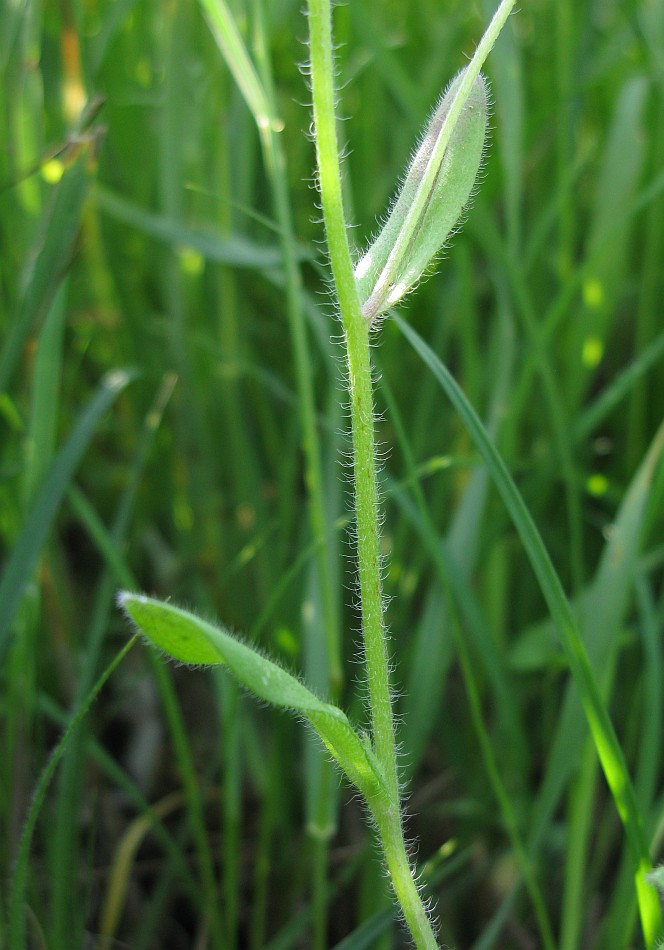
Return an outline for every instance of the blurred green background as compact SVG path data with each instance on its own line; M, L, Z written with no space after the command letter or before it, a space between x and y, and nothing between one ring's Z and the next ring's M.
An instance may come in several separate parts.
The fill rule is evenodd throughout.
M0 26L0 539L3 569L0 592L0 947L252 948L405 946L359 802L329 771L299 723L259 707L223 677L168 667L144 647L135 647L112 676L71 741L46 794L31 844L25 900L26 942L10 925L12 872L34 787L65 724L130 634L113 601L119 585L173 598L225 623L319 684L325 682L319 577L302 452L302 398L294 368L275 181L289 197L299 266L329 531L327 555L345 662L342 703L357 723L363 718L349 507L344 369L315 189L306 65L307 22L299 0L233 0L229 8L263 85L274 98L285 165L268 171L255 122L203 11L195 0L2 0ZM521 489L572 599L636 782L640 808L657 859L664 813L662 744L663 488L657 431L664 414L664 4L659 0L524 0L486 64L493 98L490 142L476 200L435 275L400 310L449 367L491 431ZM410 835L432 891L443 945L536 949L543 942L478 745L454 648L453 625L467 638L487 730L561 950L641 946L624 843L535 580L512 526L462 426L393 321L376 338L378 434L382 451L385 571ZM351 0L334 11L347 206L358 250L376 229L436 97L473 50L493 10L491 2ZM425 543L433 531L444 547L448 576L443 583ZM425 518L412 501L415 481L427 496Z

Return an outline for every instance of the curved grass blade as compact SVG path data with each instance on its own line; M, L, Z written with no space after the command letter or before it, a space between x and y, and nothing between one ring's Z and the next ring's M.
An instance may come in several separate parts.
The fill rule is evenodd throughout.
M24 292L15 317L12 321L0 357L0 392L7 389L23 347L33 327L43 320L51 306L57 290L69 266L80 227L82 214L91 179L90 156L94 143L93 139L85 144L58 184L42 217L39 233L33 250L31 267L24 280Z
M662 912L656 891L646 878L652 867L642 818L620 744L603 700L572 610L539 532L506 466L473 408L456 382L436 355L410 326L397 316L395 320L401 331L433 374L462 418L486 464L517 529L554 621L581 699L599 759L625 831L631 858L642 926L647 948L654 947L663 931Z
M24 907L30 850L34 832L50 783L74 733L87 714L92 704L106 682L137 640L135 635L116 655L89 692L72 718L43 771L36 788L21 835L15 869L10 891L10 912L9 945L10 950L23 950L26 945Z
M277 247L257 243L239 234L228 237L201 229L188 227L172 217L147 211L110 190L98 185L94 189L91 196L98 208L116 220L136 229L162 243L177 248L189 248L197 251L207 260L239 268L265 270L278 267L282 264L282 255Z
M199 0L211 31L256 122L260 129L266 129L275 123L272 108L264 87L248 54L246 46L236 25L235 20L225 0ZM277 122L276 129L281 128Z
M62 499L70 484L79 462L91 439L101 417L133 377L129 372L117 371L106 375L99 390L88 406L84 409L67 442L54 459L36 497L35 503L26 521L7 563L0 582L0 663L4 657L10 641L11 626L25 588Z

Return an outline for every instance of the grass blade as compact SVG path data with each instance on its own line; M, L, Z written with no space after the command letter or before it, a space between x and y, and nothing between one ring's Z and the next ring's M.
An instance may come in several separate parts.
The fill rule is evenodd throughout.
M17 314L12 323L0 357L0 392L7 389L23 347L32 329L43 320L50 307L62 279L70 263L81 222L81 217L91 178L90 165L90 144L79 153L63 175L42 218L40 230L33 252L33 261L24 281L24 290Z
M81 414L67 442L55 458L36 496L34 504L6 565L0 584L0 663L4 657L9 646L12 623L24 590L66 491L101 418L133 377L123 370L106 374L97 394Z
M85 717L95 699L107 681L137 640L137 634L125 644L101 675L75 713L47 763L38 782L22 832L15 869L10 891L10 913L9 950L25 950L25 934L24 906L30 849L34 832L45 798L49 785L74 733Z
M624 827L630 851L643 931L647 947L654 947L662 933L662 914L656 889L645 879L652 867L642 819L622 750L604 703L572 610L537 528L506 466L474 410L453 378L438 358L412 328L397 315L396 321L403 334L434 375L461 416L486 464L517 529L554 621L573 676L580 694L600 762Z

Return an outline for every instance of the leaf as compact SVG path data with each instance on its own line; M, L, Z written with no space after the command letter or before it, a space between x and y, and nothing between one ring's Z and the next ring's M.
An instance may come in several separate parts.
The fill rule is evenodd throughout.
M644 873L651 869L649 849L634 790L622 750L595 676L573 612L540 534L503 460L470 403L447 369L429 347L409 325L396 316L395 320L401 331L433 374L460 415L487 467L519 534L557 629L559 638L577 687L599 759L624 828L631 857L642 925L648 946L653 946L656 936L662 931L662 914L654 890L645 884ZM655 439L664 438L664 427Z
M174 218L149 212L105 188L98 186L94 189L93 198L98 208L116 220L135 228L165 244L180 249L191 249L200 253L206 260L226 264L233 267L253 269L269 269L281 266L283 256L277 247L258 244L238 234L226 237L200 229L189 228Z
M53 193L40 222L39 233L30 254L30 264L23 283L24 289L18 308L8 325L0 357L0 391L7 389L14 373L23 348L31 332L38 332L72 259L91 178L90 161L92 143L85 143L77 157L67 169Z
M121 591L117 601L132 621L156 647L175 659L188 664L225 665L241 683L259 698L275 706L290 709L308 720L334 758L351 780L363 793L369 802L386 795L381 773L373 754L356 733L342 710L319 699L296 678L274 662L221 629L174 605L136 594Z
M464 68L451 82L434 111L412 160L399 194L379 235L357 264L355 274L364 315L370 321L382 315L414 287L443 247L456 226L470 198L483 155L488 110L486 82L481 73L474 79L459 110L452 108L459 96L463 96Z
M101 417L133 378L133 374L122 370L106 373L97 393L81 413L67 441L54 458L35 496L33 506L25 520L23 527L6 561L0 582L0 664L4 658L10 643L13 622L27 583L30 579L42 547L59 509L63 497L70 486L78 465L94 434Z

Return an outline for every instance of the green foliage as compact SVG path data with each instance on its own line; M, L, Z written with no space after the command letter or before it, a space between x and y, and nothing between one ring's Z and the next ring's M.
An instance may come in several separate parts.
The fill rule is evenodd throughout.
M455 98L459 97L464 71L454 79L436 107L413 157L401 188L387 219L376 239L363 254L354 271L365 318L372 322L393 307L414 287L445 245L469 200L478 172L484 148L487 119L487 93L485 79L480 74L467 91L467 99L459 104L456 121L451 130L446 127ZM445 143L441 153L440 141Z
M155 646L172 658L190 664L225 665L239 682L259 698L275 706L289 709L307 720L344 771L370 801L382 791L380 770L369 749L364 746L341 710L320 700L298 680L281 667L221 629L182 609L142 596L124 592L119 595L119 602L130 618Z
M332 947L398 948L405 942L355 789L341 782L313 729L255 703L225 670L183 670L136 646L97 691L128 634L114 591L143 590L218 618L354 724L365 755L370 734L349 533L344 371L309 183L315 166L306 80L293 64L308 59L306 18L293 0L72 3L7 3L0 10L0 543L0 653L0 947L5 950L127 944L135 950ZM372 336L382 529L378 554L386 612L406 835L420 843L415 856L425 897L433 898L441 943L451 946L622 950L645 945L637 908L633 855L605 778L566 652L519 534L444 372L457 383L511 476L555 568L632 782L640 839L660 865L664 806L663 510L659 428L663 417L661 308L664 249L664 6L659 2L521 3L483 68L492 97L483 180L462 231L446 244L444 264ZM444 85L468 63L496 2L357 0L334 9L336 99L352 263L369 247L425 118Z

